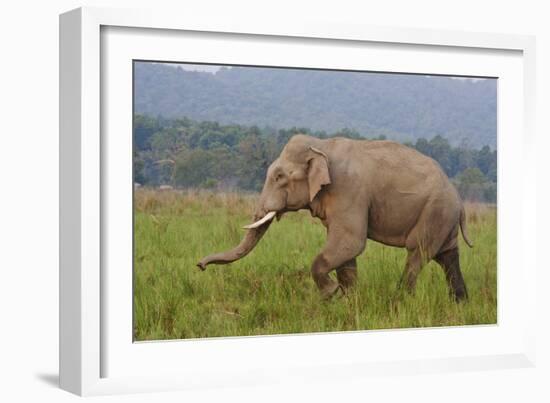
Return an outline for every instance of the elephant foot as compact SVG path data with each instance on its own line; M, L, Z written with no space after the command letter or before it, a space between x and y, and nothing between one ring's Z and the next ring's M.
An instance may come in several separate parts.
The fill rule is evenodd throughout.
M357 281L357 268L356 259L352 259L336 269L336 274L338 282L342 287L344 294L350 289L353 288Z
M465 288L457 288L459 289L450 292L451 299L452 297L456 303L464 303L468 301L468 294Z
M321 299L325 301L330 300L338 291L338 290L342 289L341 285L335 282L334 282L327 284L324 288L320 290L321 294Z
M343 293L346 294L355 287L356 281L356 277L349 277L339 276L338 278L338 282L341 288Z

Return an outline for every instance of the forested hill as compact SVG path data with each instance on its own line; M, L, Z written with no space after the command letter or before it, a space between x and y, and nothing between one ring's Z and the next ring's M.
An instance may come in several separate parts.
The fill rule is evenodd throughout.
M222 68L216 73L189 71L162 64L135 62L135 113L170 118L188 118L205 121L216 121L222 124L254 125L276 129L290 127L308 127L314 130L334 132L348 127L366 137L384 136L399 141L414 141L419 138L431 138L437 135L443 136L453 145L465 144L477 148L487 145L494 149L496 144L496 80L460 80L443 77L407 75L259 68Z

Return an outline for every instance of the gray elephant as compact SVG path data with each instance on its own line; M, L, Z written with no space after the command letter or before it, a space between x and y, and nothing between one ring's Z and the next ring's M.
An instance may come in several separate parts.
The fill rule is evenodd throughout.
M319 218L327 230L326 244L314 260L311 268L312 276L323 298L329 298L341 288L344 292L356 282L357 274L356 258L365 249L367 238L390 246L407 248L408 255L400 285L410 291L414 290L417 277L424 264L433 259L443 267L451 293L457 302L468 297L459 262L458 231L460 227L465 243L472 247L466 233L464 208L458 193L436 161L412 149L391 141L352 140L343 138L320 139L304 135L295 135L290 139L277 159L270 165L254 217L255 223L245 227L249 230L238 246L228 251L205 257L197 264L203 271L208 264L226 264L246 256L255 246L267 230L275 216L279 217L285 212L308 209L312 216ZM332 270L336 270L337 283L328 275Z

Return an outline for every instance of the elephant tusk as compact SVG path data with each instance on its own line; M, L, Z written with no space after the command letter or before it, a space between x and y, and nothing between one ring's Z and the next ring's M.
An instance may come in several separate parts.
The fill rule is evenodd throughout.
M272 212L268 212L264 217L252 224L247 225L242 228L246 229L252 229L260 227L260 226L269 221L274 217L276 213L275 211L270 211Z

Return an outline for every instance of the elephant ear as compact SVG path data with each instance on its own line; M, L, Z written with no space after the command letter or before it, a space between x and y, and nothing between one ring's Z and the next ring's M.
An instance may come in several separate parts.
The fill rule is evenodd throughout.
M311 203L323 185L327 185L331 183L328 166L328 158L325 153L313 147L309 147L312 153L308 161L308 181L310 197L310 201Z

